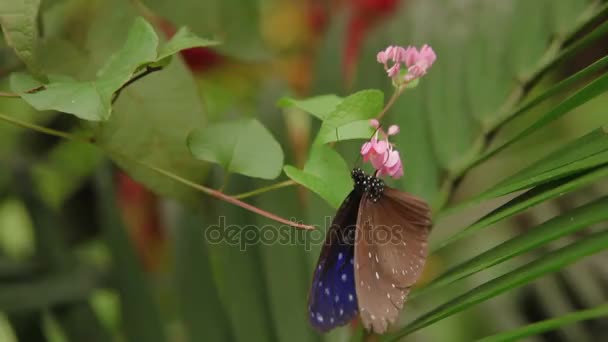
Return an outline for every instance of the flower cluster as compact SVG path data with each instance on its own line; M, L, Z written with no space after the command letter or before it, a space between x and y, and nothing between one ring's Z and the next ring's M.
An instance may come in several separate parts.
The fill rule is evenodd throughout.
M432 66L436 59L436 55L432 48L425 44L420 49L410 46L406 48L398 46L389 46L384 51L380 51L377 55L377 61L383 64L388 76L392 78L394 83L399 85L410 82L425 75L428 69ZM401 64L405 64L407 70L403 76L401 72Z
M388 137L397 134L400 128L396 125L391 125L386 133L380 126L378 121L373 119L369 122L372 127L376 128L376 132L370 141L364 143L361 148L361 154L363 157L365 162L370 161L372 165L377 171L377 176L388 175L396 179L403 176L403 168L399 153L394 149L394 145L388 142ZM382 135L381 139L378 138Z

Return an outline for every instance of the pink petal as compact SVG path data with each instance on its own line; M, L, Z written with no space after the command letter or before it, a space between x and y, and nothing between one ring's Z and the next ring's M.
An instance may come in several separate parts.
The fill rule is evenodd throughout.
M389 143L386 141L379 141L373 146L375 153L379 154L383 154L387 151L389 147Z
M380 124L378 120L376 119L370 119L369 123L371 127L375 128L376 129L380 127Z
M398 125L391 125L388 130L387 134L390 136L398 134L400 130Z
M387 70L387 73L389 77L393 77L399 74L400 70L400 65L401 64L397 63L392 66L392 67Z
M436 59L436 55L434 51L431 47L426 44L420 49L421 60L422 58L426 63L428 67L427 68L429 67L434 63Z
M398 152L394 150L390 151L389 150L387 161L386 159L385 167L389 169L393 167L399 163L400 161L400 157Z
M361 147L360 154L361 152L361 155L365 156L369 153L372 148L372 143L370 142L365 142Z
M373 167L377 170L381 170L383 167L385 163L388 156L388 153L383 153L381 154L373 154L370 158L371 163Z
M408 68L415 64L419 58L419 53L417 49L415 47L409 46L404 52L403 57L401 61L405 63Z

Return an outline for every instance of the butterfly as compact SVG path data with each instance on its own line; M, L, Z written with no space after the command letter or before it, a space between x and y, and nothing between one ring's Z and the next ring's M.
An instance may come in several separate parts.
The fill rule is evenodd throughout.
M328 230L314 274L308 300L309 321L314 328L323 332L348 323L359 314L364 327L376 333L385 333L389 324L394 323L405 302L411 287L415 284L422 272L427 254L427 240L431 224L430 209L424 201L409 194L386 186L381 179L364 173L360 168L354 168L351 174L354 182L354 188L344 200Z

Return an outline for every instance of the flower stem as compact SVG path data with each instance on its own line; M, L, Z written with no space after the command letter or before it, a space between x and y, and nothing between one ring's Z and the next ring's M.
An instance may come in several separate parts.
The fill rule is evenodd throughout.
M239 199L241 199L246 198L258 195L263 193L282 188L294 185L296 184L296 182L292 180L287 180L282 182L276 183L271 185L247 192L231 196L234 198Z
M385 115L395 102L397 99L402 93L406 88L405 86L399 86L393 93L391 97L384 108L378 115L375 119L379 120Z
M304 224L289 220L276 215L241 201L220 191L206 187L186 179L171 172L139 160L131 160L137 163L152 170L187 186L223 201L227 202L280 223L297 228L309 230L315 230L314 226ZM0 119L18 126L34 130L41 133L66 139L68 140L81 142L97 146L94 139L80 137L75 135L19 120L7 115L0 113ZM128 158L124 154L123 157Z

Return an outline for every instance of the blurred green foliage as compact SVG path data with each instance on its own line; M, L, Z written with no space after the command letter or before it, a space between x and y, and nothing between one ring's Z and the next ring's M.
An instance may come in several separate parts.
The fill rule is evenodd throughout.
M321 336L307 324L306 300L311 275L330 216L350 189L349 168L357 162L360 141L373 134L367 121L379 114L394 90L374 55L388 45L431 44L439 58L427 76L397 99L382 121L402 127L395 141L404 161L406 176L391 184L421 196L433 205L435 221L431 244L438 247L428 260L426 273L391 333L381 339L469 341L489 335L488 340L506 341L542 333L542 337L607 339L606 306L590 307L606 301L606 282L607 216L606 186L608 142L606 134L608 3L588 0L486 1L410 0L386 11L378 1L337 1L329 6L320 1L132 0L4 0L0 5L0 122L0 312L0 341L111 341L373 341L356 322ZM248 204L285 218L321 227L313 232L296 229L250 212L234 198L227 204L225 194L240 194ZM209 240L209 226L235 232L237 244ZM289 243L261 243L268 230L290 237ZM532 295L539 278L559 290Z

